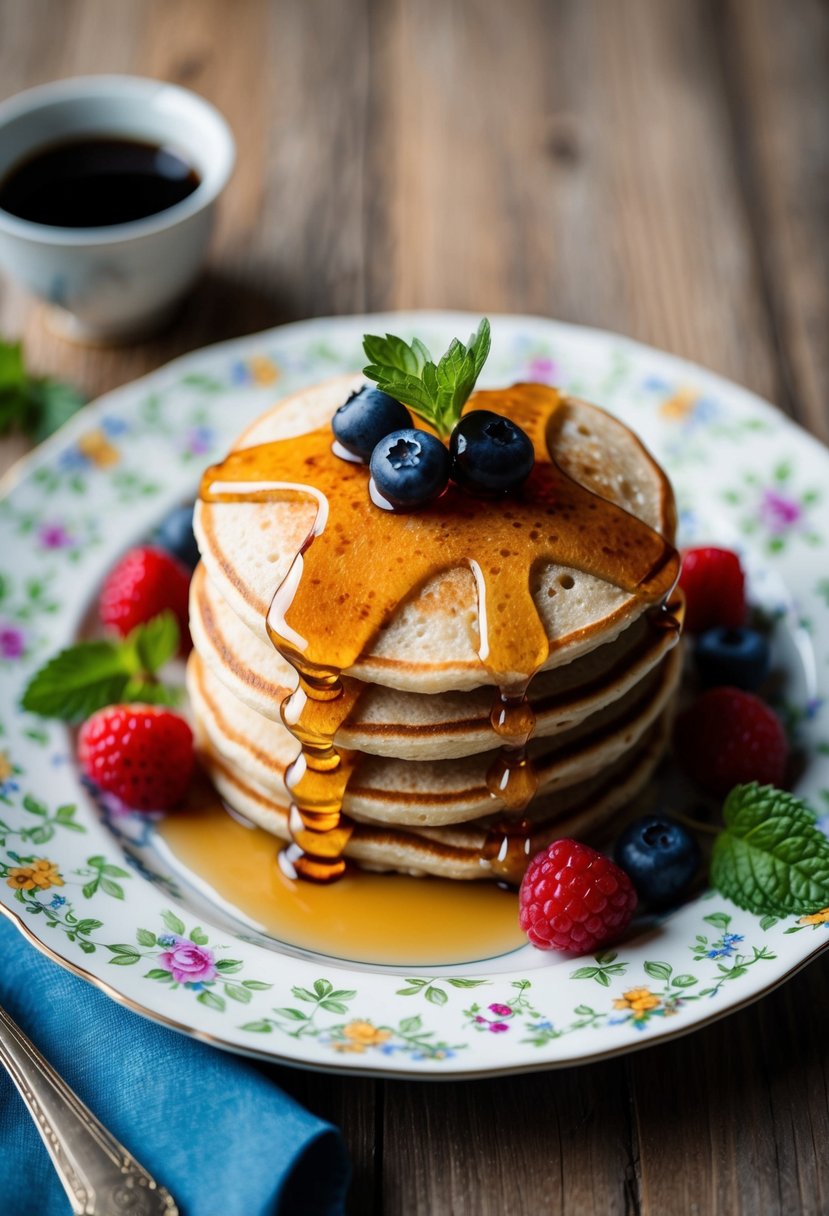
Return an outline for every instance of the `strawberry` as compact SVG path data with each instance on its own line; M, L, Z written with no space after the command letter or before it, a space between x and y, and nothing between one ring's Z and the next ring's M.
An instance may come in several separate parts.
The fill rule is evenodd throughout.
M584 844L565 838L554 842L531 860L523 879L519 893L519 923L533 944L542 949L551 949L574 954L588 953L619 936L630 923L637 904L637 897L630 878L608 858Z
M755 695L732 687L717 687L704 693L678 717L674 732L674 744L677 755L684 768L704 788L715 795L725 795L736 785L756 782L762 785L780 786L784 782L789 752L787 737L780 721L771 709Z
M181 654L187 654L191 648L188 623L189 613L188 606L190 573L183 564L159 548L148 546L131 549L111 571L104 582L99 601L99 615L103 624L115 630L120 636L125 637L137 626L146 622L166 610L173 611L178 621L181 637Z
M194 767L193 735L183 718L165 709L142 705L114 705L98 711L84 723L79 733L78 756L83 772L100 788L116 796L134 810L167 810L179 804L186 795Z
M739 558L733 551L712 547L691 548L684 552L679 582L686 598L685 628L690 632L696 633L718 626L737 628L744 624L746 615L745 579Z

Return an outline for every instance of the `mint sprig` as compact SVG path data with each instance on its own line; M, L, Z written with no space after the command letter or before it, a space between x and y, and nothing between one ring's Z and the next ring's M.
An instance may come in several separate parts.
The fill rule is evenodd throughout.
M447 439L459 419L464 405L473 390L490 350L491 340L489 321L484 317L467 345L454 338L446 352L435 364L428 349L418 338L409 343L394 335L365 335L363 341L366 356L369 361L363 372L368 378L375 381L380 389L399 400L430 425L442 439Z
M710 874L712 885L739 907L755 913L781 916L812 913L829 905L829 840L816 825L815 815L804 802L787 792L754 783L737 787L728 795L723 808L724 828L715 841Z
M21 698L22 708L42 716L71 722L81 720L107 705L127 702L172 705L179 699L178 690L157 680L156 672L177 652L179 644L179 626L173 612L165 612L137 627L123 640L105 639L79 643L61 651L35 673Z
M16 429L38 442L48 437L73 415L84 402L82 395L72 386L51 377L33 376L26 371L21 342L11 343L0 340L0 436Z

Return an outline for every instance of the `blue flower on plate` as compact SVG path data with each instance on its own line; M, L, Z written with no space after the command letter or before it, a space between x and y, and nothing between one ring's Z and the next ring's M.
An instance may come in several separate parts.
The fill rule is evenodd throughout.
M57 463L58 469L63 472L69 472L78 471L89 467L90 462L87 456L78 448L73 446L63 451L58 458Z
M716 959L730 956L734 954L736 944L744 940L743 935L728 933L724 933L720 940L720 944L713 947L707 952L706 957L712 959Z
M107 415L100 421L100 428L108 437L113 438L125 434L129 429L129 424L123 419L113 416Z

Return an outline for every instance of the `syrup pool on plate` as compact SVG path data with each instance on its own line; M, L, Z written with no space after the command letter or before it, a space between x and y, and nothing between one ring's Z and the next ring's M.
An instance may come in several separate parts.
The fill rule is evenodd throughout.
M500 955L524 945L526 940L518 925L517 896L488 881L467 882L348 870L336 884L298 883L282 873L274 858L274 837L261 829L243 824L225 810L217 794L201 794L190 808L167 815L156 829L180 868L208 887L217 902L284 944L345 960L401 967L466 964Z

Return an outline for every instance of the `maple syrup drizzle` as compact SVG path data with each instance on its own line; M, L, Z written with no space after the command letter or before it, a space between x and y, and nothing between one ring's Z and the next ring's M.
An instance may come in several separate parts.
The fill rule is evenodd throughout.
M479 658L497 690L490 721L504 742L490 769L487 786L509 814L495 822L483 852L495 875L514 881L525 866L529 832L521 814L535 792L537 780L525 748L536 723L525 690L549 656L550 644L533 599L530 579L541 562L560 564L597 577L654 605L664 600L676 580L679 559L673 548L651 527L573 480L551 459L546 431L562 399L555 388L524 383L502 391L476 393L466 409L491 408L518 423L533 440L537 461L521 493L500 499L474 498L451 483L439 500L413 514L395 514L370 504L367 467L342 460L333 451L330 428L235 451L203 475L200 497L207 502L315 501L315 522L270 605L265 626L273 645L298 673L299 685L281 705L282 720L301 745L301 753L289 772L293 844L283 861L301 877L328 882L345 872L344 850L354 826L341 810L345 791L360 755L334 745L335 734L351 714L364 685L345 675L405 601L435 576L464 565L473 571L478 590Z

